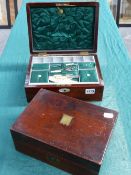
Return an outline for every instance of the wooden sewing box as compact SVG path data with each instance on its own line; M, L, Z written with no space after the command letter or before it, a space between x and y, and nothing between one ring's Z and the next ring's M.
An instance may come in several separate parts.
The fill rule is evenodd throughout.
M46 3L27 3L27 11L28 31L29 37L30 55L30 59L25 82L25 88L27 99L29 102L34 96L41 88L64 94L72 97L84 100L96 100L94 101L102 100L104 85L97 54L98 23L99 15L99 2L66 2L52 3L54 2Z

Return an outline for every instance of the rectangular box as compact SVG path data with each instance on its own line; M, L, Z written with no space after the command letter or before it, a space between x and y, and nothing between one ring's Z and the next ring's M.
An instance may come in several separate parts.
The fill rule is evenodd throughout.
M64 93L65 95L85 100L102 100L104 85L96 51L97 51L98 24L99 10L99 2L63 2L59 3L27 3L27 13L28 27L30 50L31 55L29 64L26 76L25 85L26 96L29 102L34 96L41 88L51 90L60 93Z
M24 111L16 121L12 127L11 132L14 142L15 146L17 150L50 164L54 166L69 172L73 174L82 175L98 175L107 147L114 126L117 118L117 112L106 108L99 107L95 105L84 102L77 99L73 98L60 94L50 91L41 89Z

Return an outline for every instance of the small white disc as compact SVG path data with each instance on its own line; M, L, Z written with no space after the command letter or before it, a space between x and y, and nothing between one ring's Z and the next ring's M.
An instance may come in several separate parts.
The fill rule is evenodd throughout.
M43 75L38 75L38 78L41 78L42 76Z

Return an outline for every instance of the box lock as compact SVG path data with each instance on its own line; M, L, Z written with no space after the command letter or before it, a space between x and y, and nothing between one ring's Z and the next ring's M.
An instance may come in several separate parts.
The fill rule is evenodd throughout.
M62 88L58 90L60 91L58 92L65 93L70 92L70 89L68 88Z

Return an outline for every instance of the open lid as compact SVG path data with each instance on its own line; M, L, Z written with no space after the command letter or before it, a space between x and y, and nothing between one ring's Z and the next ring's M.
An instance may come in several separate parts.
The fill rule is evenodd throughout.
M99 6L99 2L70 2L50 3L46 3L27 3L27 10L28 30L29 34L30 52L33 53L63 53L80 52L82 51L94 53L97 51L97 44L98 26Z
M62 151L70 153L70 154L92 162L101 165L105 151L106 151L107 145L117 118L117 112L106 108L99 107L95 105L85 102L60 94L50 91L43 89L41 89L34 98L25 110L17 120L13 126L11 130L24 134L24 135L40 141L56 149L62 150Z

